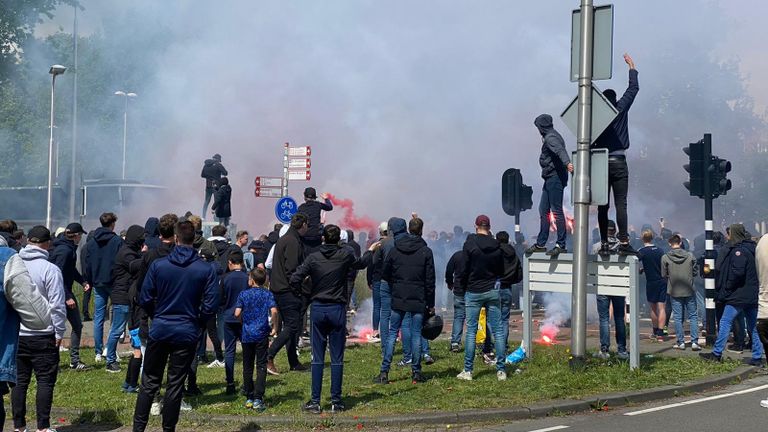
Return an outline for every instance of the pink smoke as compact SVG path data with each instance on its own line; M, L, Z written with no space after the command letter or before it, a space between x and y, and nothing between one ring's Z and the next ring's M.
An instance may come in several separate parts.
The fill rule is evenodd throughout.
M328 197L334 206L334 213L337 209L341 210L342 217L338 220L338 225L345 229L349 229L356 231L375 232L378 226L378 223L368 216L359 216L355 213L354 206L354 202L350 199L340 199L329 193Z

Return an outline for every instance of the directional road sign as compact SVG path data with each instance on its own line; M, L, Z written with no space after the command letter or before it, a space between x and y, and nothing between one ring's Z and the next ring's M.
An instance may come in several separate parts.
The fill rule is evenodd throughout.
M301 147L289 147L288 150L288 156L293 157L306 157L311 156L311 146L305 146Z
M258 197L274 198L278 198L282 197L282 187L255 187L255 196Z
M591 108L592 116L591 145L618 115L618 111L607 99L597 87L592 83L592 101ZM561 115L562 120L574 135L578 136L577 130L578 124L578 97L576 97L566 108Z
M282 177L271 177L257 176L255 179L255 186L264 188L265 187L272 187L281 188L283 180Z
M302 157L303 158L291 158L290 157L288 166L290 170L290 168L309 169L311 166L311 159Z
M602 5L594 7L593 56L592 80L606 80L612 78L613 18L613 5ZM579 74L580 36L581 31L580 14L580 9L573 11L572 18L571 60L570 75L571 82L578 82Z
M292 217L298 210L298 205L294 199L288 196L283 197L276 202L275 210L275 214L278 220L283 223L286 224L290 222Z
M288 181L309 181L311 178L311 172L309 169L297 170L293 169L289 169L288 174Z

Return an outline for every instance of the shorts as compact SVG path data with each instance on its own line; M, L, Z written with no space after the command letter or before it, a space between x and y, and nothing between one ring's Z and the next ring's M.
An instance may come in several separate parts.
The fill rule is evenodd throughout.
M659 281L661 282L648 283L646 287L646 298L649 303L665 303L667 298L667 285L666 281Z

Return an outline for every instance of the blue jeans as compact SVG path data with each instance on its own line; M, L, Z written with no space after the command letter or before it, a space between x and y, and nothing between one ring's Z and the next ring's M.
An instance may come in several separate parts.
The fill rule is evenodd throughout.
M391 293L390 288L387 282L381 279L380 286L380 319L379 323L381 342L382 355L386 355L386 349L388 341L390 325L390 318L392 313L391 306Z
M403 358L405 361L412 360L411 337L413 337L413 332L411 331L412 325L412 313L405 313L401 327L403 350ZM425 338L421 337L421 329L419 328L418 330L414 329L421 340L421 350L422 356L426 355L430 355L430 349L428 341Z
M487 323L493 331L494 337L496 356L496 367L497 371L505 371L505 366L504 362L506 348L501 326L501 306L499 290L495 288L489 291L481 293L475 293L469 292L465 293L467 330L465 345L464 371L473 371L473 367L476 347L476 336L478 328L478 322L481 308L485 307Z
M391 364L398 332L405 318L408 313L404 311L392 309L391 312L391 318L389 332L385 351L381 367L381 372L388 373L390 369ZM423 338L411 338L410 342L412 359L411 367L413 372L421 372L422 342ZM424 313L411 313L411 325L413 329L422 329ZM402 342L405 344L405 337Z
M610 325L609 321L610 315L610 306L613 305L613 310L615 326L615 335L618 352L621 353L626 352L626 331L624 319L625 315L625 297L617 296L613 296L597 295L597 307L599 318L599 327L601 351L607 352L610 347Z
M206 219L207 211L210 207L210 205L211 199L214 194L216 190L215 188L211 187L210 188L206 187L205 190L205 198L203 208L201 214L201 218L205 220Z
M500 317L502 329L502 335L505 345L505 347L508 346L509 325L510 313L512 305L513 300L511 287L509 288L501 288L499 292L500 294L500 303L501 307L500 309L501 317Z
M746 318L747 324L747 328L752 339L752 360L761 360L763 355L763 347L756 327L757 313L757 305L746 307L729 305L725 305L723 315L720 321L718 335L712 353L718 356L721 356L729 337L732 323L737 316L743 312Z
M683 309L687 310L690 328L692 343L698 343L698 307L695 294L694 296L684 297L671 297L672 311L675 322L675 330L678 344L683 344L685 334L683 325L684 321L684 316Z
M94 321L94 331L93 329L95 351L97 355L102 353L104 346L104 324L106 320L107 306L111 291L111 287L95 287L95 298L94 313L93 317Z
M311 324L311 347L312 351L311 370L311 401L319 403L322 389L325 355L326 349L330 352L331 388L330 394L332 402L341 402L345 348L346 338L346 305L339 303L330 304L326 303L312 302L310 318Z
M117 361L117 356L116 352L118 341L126 326L129 315L129 305L116 305L112 304L112 314L111 327L107 343L107 355L106 362L109 364Z
M372 300L373 304L372 321L372 328L374 331L378 331L380 322L381 303L380 288L380 282L374 282L372 285Z
M554 214L557 231L557 244L562 248L566 248L566 229L562 203L563 197L564 186L557 174L545 179L539 206L540 222L540 230L536 242L538 246L545 246L549 237L550 224L549 213Z
M237 342L241 339L242 324L237 322L228 322L223 323L224 329L224 352L225 374L225 378L227 385L234 385L234 370ZM220 316L224 316L223 312Z
M454 311L451 336L451 344L460 344L466 316L465 295L460 296L455 294L453 295L454 301Z

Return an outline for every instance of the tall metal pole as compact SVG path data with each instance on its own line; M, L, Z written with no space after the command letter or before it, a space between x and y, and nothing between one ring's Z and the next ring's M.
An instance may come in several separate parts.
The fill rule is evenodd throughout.
M588 254L590 195L590 172L591 116L591 108L594 12L592 0L581 0L580 24L581 28L580 40L578 94L577 150L574 191L575 219L573 286L572 293L572 320L571 367L578 368L584 363L586 354L586 315Z
M282 196L284 197L288 196L288 191L289 173L288 169L289 165L289 149L290 145L286 142L284 145L283 166L283 175Z
M46 204L47 202L46 219L46 226L51 230L53 229L52 224L52 198L53 176L54 165L53 161L54 155L54 94L56 74L52 74L51 96L50 117L50 134L48 154L48 170L47 193Z
M122 180L126 180L126 160L127 138L127 116L128 96L127 94L123 97L125 98L124 113L124 128L123 141L122 162Z
M69 222L75 221L75 214L77 183L76 179L77 143L77 118L78 72L78 38L77 15L77 5L74 6L73 42L74 71L73 96L72 133L71 163L69 189Z

